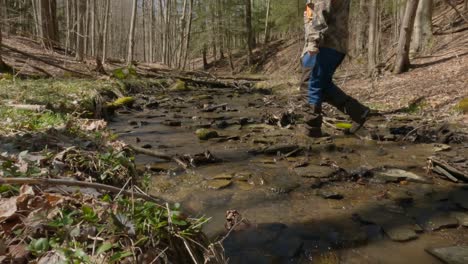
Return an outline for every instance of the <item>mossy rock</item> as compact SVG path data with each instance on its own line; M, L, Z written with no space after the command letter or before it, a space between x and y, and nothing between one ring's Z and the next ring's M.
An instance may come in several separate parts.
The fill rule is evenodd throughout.
M190 89L185 82L181 80L177 80L170 88L170 91L190 91Z
M112 76L117 79L122 80L133 78L137 78L138 76L137 72L135 68L131 66L127 67L125 67L116 69L112 72Z
M465 98L461 100L457 105L457 109L463 113L463 114L467 114L468 112L468 98Z
M210 139L219 137L218 133L216 131L205 129L201 128L203 129L197 129L195 133L200 140L208 140Z
M123 97L116 99L114 102L110 103L107 104L107 107L116 109L125 106L132 106L135 101L136 100L132 97Z

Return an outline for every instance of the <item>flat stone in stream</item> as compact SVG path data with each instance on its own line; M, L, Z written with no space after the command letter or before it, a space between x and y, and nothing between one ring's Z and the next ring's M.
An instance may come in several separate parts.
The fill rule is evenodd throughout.
M336 171L335 169L327 166L309 165L310 166L303 167L299 167L294 169L294 172L299 176L307 178L328 178L332 176Z
M209 189L212 189L217 190L229 187L232 183L232 181L231 180L215 179L214 180L210 180L207 185Z
M458 227L459 224L457 219L451 215L447 213L439 213L432 216L423 224L423 228L428 231L436 231L447 228L454 228Z
M269 186L269 190L275 193L282 194L286 194L291 192L301 186L300 185L300 184L293 182L275 182L277 183L273 183Z
M452 212L451 216L457 219L460 225L462 225L464 227L468 227L468 213L464 212Z
M411 225L406 224L402 225L399 225L398 223L394 225L387 225L382 227L386 235L392 240L398 242L404 242L416 239L418 238L418 236L415 230L415 227Z
M182 123L180 122L182 121L172 120L166 120L162 122L162 124L167 126L174 127L180 127Z
M424 177L418 175L414 173L399 169L388 169L383 171L377 172L375 172L374 177L378 179L382 180L386 182L398 182L402 180L404 180L422 183L430 183L430 180Z
M447 264L464 264L468 263L468 246L454 246L452 247L436 248L432 248L426 249L427 252L432 255L438 258Z
M330 190L319 190L318 192L317 190L317 195L325 199L341 200L345 197L341 194Z

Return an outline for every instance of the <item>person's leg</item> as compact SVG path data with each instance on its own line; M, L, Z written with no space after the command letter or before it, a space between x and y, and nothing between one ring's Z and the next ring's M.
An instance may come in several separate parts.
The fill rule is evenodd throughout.
M308 97L309 108L306 114L305 119L309 132L309 136L318 137L322 135L321 131L322 119L322 105L324 93L332 84L332 76L345 56L331 49L321 48L319 53L313 57L315 58L309 82Z
M331 62L329 65L330 69L326 72L331 75L327 75L326 84L323 90L323 100L328 103L340 110L342 112L350 116L351 119L359 125L353 127L354 131L360 128L364 123L370 111L368 108L352 97L348 95L341 89L333 83L333 76L336 70L342 62L345 56L346 55L332 49L324 48L320 50L326 57L327 61Z

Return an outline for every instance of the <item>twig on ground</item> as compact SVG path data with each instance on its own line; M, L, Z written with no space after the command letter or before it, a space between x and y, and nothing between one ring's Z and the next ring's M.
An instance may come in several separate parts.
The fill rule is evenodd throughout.
M147 201L155 202L158 205L162 207L164 206L159 205L165 201L163 199L144 194L138 193L133 193L129 191L123 190L123 191L119 188L112 186L103 184L72 180L57 179L37 178L0 178L0 185L4 184L17 185L22 185L26 184L28 185L61 186L59 185L90 188L98 190L104 190L116 194L120 193L119 192L128 196L132 196L143 199Z

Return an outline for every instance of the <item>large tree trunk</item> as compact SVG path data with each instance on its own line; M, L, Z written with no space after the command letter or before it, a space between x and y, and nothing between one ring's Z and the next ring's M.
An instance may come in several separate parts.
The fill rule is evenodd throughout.
M251 4L251 0L244 0L245 6L245 25L246 35L247 49L248 53L247 60L248 65L251 65L253 62L253 54L252 52L254 44L252 26L252 17Z
M357 30L356 34L354 51L355 55L362 55L365 50L365 43L367 34L366 31L366 27L369 17L369 12L366 10L368 9L367 5L366 0L360 0L358 16L357 21Z
M371 0L371 2L369 8L369 22L368 45L368 74L372 74L376 67L377 63L377 34L378 14L377 16L378 10L378 0Z
M154 38L153 34L154 24L154 13L155 11L154 0L150 0L150 9L149 24L150 22L149 29L149 61L150 63L154 62L154 49L153 44Z
M192 26L193 16L193 0L190 0L189 3L189 13L188 11L189 16L188 21L187 38L185 44L185 50L182 68L184 70L186 66L188 54L189 52L191 37Z
M408 71L410 66L409 51L412 33L414 26L415 17L419 0L407 0L407 6L406 4L405 14L402 23L400 31L400 35L398 45L397 54L394 71L397 74L402 73Z
M413 39L414 38L412 45L414 51L417 52L424 50L428 45L433 35L432 30L432 24L433 4L433 0L420 0L418 6L417 12L415 20Z
M36 22L40 24L40 35L41 41L46 48L52 48L55 43L56 45L59 41L58 36L58 24L56 12L56 0L40 0L38 8L40 20Z
M128 37L128 44L127 63L129 65L131 65L133 61L134 46L135 40L134 42L135 30L136 19L137 7L137 0L133 0L132 7L132 14L130 23L130 27Z
M2 57L2 24L0 20L0 73L5 68L5 64Z

